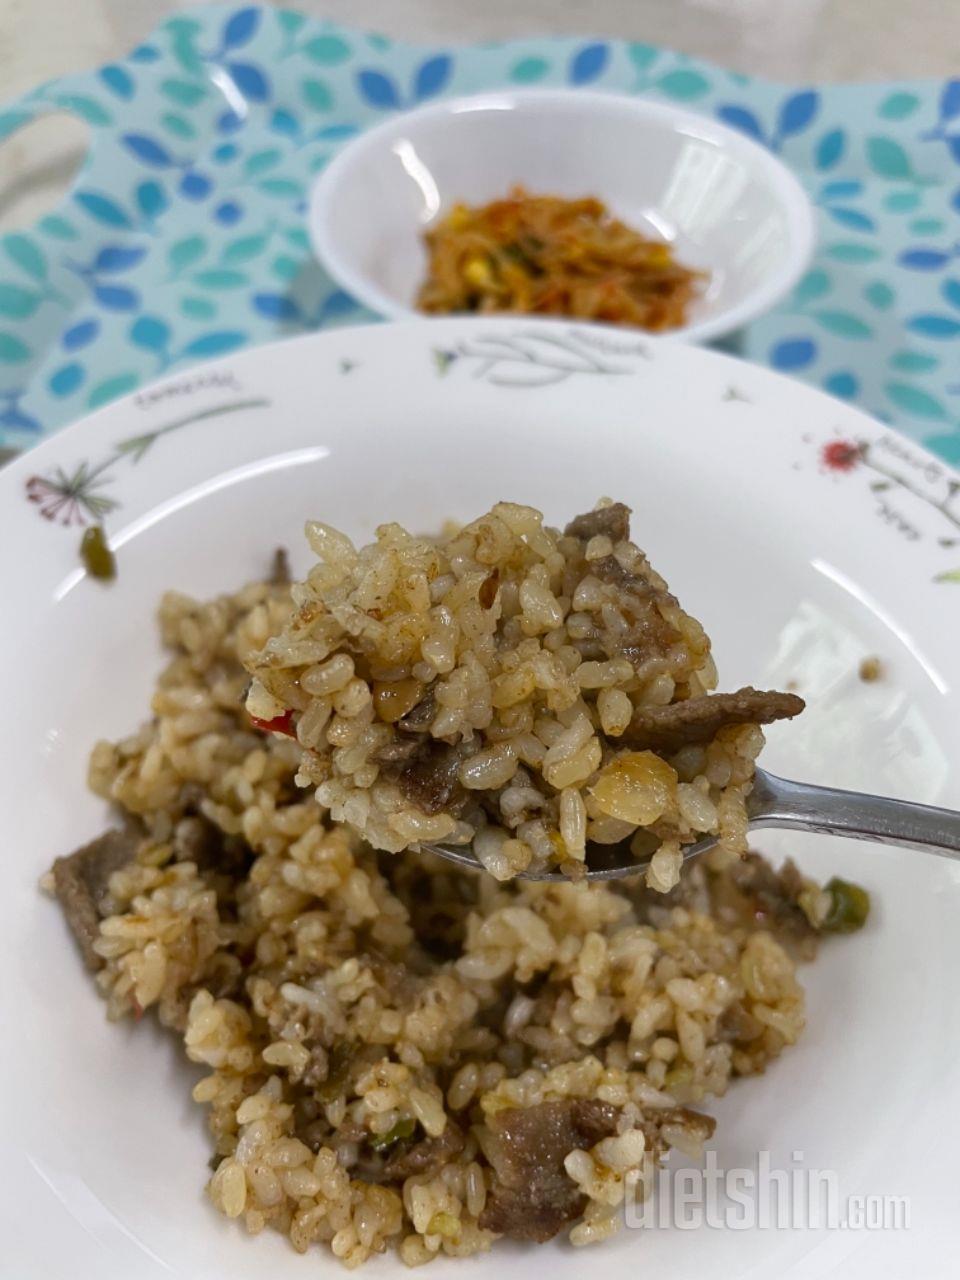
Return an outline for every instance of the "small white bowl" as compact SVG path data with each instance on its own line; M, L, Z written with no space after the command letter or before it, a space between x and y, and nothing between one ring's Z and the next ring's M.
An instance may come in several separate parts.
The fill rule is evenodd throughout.
M344 146L315 183L310 204L310 232L314 250L340 285L368 308L393 319L415 313L415 297L426 270L422 233L456 202L483 203L504 196L518 182L536 194L597 197L629 225L672 243L680 263L709 271L709 282L690 312L689 323L672 333L692 342L714 339L751 321L786 295L809 263L814 241L812 208L798 181L771 152L716 120L670 105L619 95L562 90L507 90L440 102L393 117Z

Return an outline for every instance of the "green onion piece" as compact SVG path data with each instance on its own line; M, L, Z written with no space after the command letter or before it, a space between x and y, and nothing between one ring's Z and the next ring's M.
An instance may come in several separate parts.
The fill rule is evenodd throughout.
M116 560L109 546L102 526L95 525L87 528L82 535L80 551L82 560L90 576L103 581L113 580L116 576Z
M870 900L868 892L857 885L835 877L829 881L825 887L831 898L830 907L822 923L821 927L824 932L843 933L855 932L863 926L868 918L870 907Z
M399 1142L412 1136L416 1128L417 1121L411 1117L399 1119L386 1133L373 1136L370 1140L370 1145L375 1151L382 1152Z

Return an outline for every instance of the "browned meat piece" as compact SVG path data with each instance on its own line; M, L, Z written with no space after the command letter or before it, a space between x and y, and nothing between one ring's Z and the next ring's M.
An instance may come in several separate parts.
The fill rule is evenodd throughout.
M675 1106L645 1112L638 1126L644 1134L645 1142L645 1150L655 1161L659 1161L670 1144L663 1136L664 1127L680 1126L689 1135L692 1142L701 1145L712 1136L716 1128L716 1120L712 1117L682 1106Z
M369 1137L369 1132L365 1127L357 1122L348 1119L340 1124L336 1131L337 1137L341 1142L358 1143L362 1142Z
M575 537L587 542L596 535L606 535L614 543L626 540L629 536L630 508L621 503L615 503L580 515L569 522L564 531L565 535Z
M764 724L798 715L805 707L804 700L795 694L775 691L759 691L748 687L730 694L705 694L664 706L637 709L620 741L636 749L650 749L658 751L673 751L691 743L705 743L713 740L720 729L730 725Z
M783 941L802 943L817 937L818 933L799 904L800 896L806 883L792 860L786 861L779 871L758 853L748 853L726 872L726 882L718 882L717 892L726 905L734 905L747 923L753 926L771 930Z
M654 593L654 588L642 577L623 567L615 556L607 556L589 563L589 572L602 581L637 595L649 596Z
M426 732L435 717L437 710L437 704L434 690L431 686L427 691L425 695L413 708L397 721L397 729L408 732Z
M467 919L477 905L479 877L473 873L460 871L433 855L404 858L386 854L378 857L378 868L393 894L397 896L407 910L416 941L403 955L405 965L430 971L438 960L456 959L462 953Z
M203 815L197 813L184 817L176 826L173 843L176 861L193 861L200 871L215 871L238 876L246 871L253 856L252 851L242 838L228 835Z
M450 1160L459 1155L465 1145L465 1137L458 1125L448 1117L445 1129L439 1136L425 1138L406 1150L394 1152L386 1162L383 1172L386 1181L401 1182L413 1175L433 1176Z
M674 597L667 591L654 585L641 575L623 567L613 555L589 563L589 573L600 580L617 588L619 592L632 598L618 600L629 627L618 637L616 655L625 657L636 667L653 658L666 656L681 637L677 631L663 616L658 606L660 602L676 605Z
M584 1211L585 1199L563 1168L564 1157L575 1148L588 1149L616 1131L620 1109L594 1100L571 1099L500 1111L486 1121L491 1137L488 1154L496 1176L478 1225L482 1228L521 1239L544 1242Z
M202 814L195 813L180 819L174 832L173 841L174 858L180 863L196 863L198 869L205 870L218 864L220 853L224 843L224 833Z
M719 1021L718 1034L721 1040L734 1043L744 1043L752 1041L761 1035L765 1029L763 1024L750 1013L741 1001L735 1001L724 1012Z
M416 755L421 745L419 740L411 738L403 739L399 738L385 744L370 757L373 762L379 765L388 765L405 763L410 760Z
M416 756L407 764L398 777L398 785L404 797L426 813L456 812L465 800L464 792L458 780L458 772L462 759L461 754L454 748L442 743L432 741L422 744Z
M93 944L99 935L99 923L105 914L105 902L112 873L132 861L142 837L138 829L132 827L124 830L110 830L66 857L57 858L52 868L56 893L71 929L78 942L87 967L94 971L102 967L104 961L93 949Z
M239 958L224 952L219 952L212 959L204 971L202 980L179 988L174 995L163 999L157 1009L160 1023L183 1034L187 1027L189 1009L195 994L201 989L209 992L217 999L224 998L234 1000L242 995L244 983L243 967Z
M223 840L222 834L216 826L199 813L184 817L178 824L174 833L173 845L176 861L193 861L199 868L206 868L216 863Z
M274 553L269 581L272 585L282 586L290 583L291 577L288 555L285 548L279 546Z
M638 618L628 631L620 637L616 650L617 655L626 658L636 669L652 658L665 658L680 638L679 634L670 624L665 621L655 606L651 606L643 618Z

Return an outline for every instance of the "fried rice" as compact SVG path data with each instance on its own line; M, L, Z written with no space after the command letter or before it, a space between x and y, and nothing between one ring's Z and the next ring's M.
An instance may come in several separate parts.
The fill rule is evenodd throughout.
M788 867L776 874L754 854L742 859L720 848L666 896L641 884L499 882L412 852L379 854L296 785L303 748L294 738L256 728L243 706L247 669L292 620L289 586L272 580L203 603L169 592L160 605L160 630L171 659L157 681L148 721L127 740L97 743L90 762L89 784L123 813L127 827L82 850L57 862L51 877L79 937L93 920L87 956L112 1019L153 1011L205 1073L192 1095L207 1111L213 1151L209 1196L215 1208L253 1233L276 1228L302 1253L321 1243L350 1268L391 1247L409 1265L485 1251L502 1235L542 1241L564 1230L576 1245L600 1241L617 1229L623 1197L672 1148L695 1154L714 1127L697 1106L725 1091L732 1078L762 1072L804 1029L804 998L795 974L796 958L809 956L838 899ZM685 679L710 669L696 630Z
M704 627L684 611L629 535L629 508L608 501L570 522L561 535L533 508L503 501L476 520L437 539L417 538L395 523L379 527L375 542L358 550L346 535L318 521L306 530L317 563L293 591L295 609L286 626L246 660L253 678L246 706L262 727L294 735L301 749L297 782L315 787L318 801L334 821L349 823L375 848L396 852L426 842L469 844L485 868L498 879L556 867L574 879L584 875L587 845L629 843L635 856L649 861L648 882L665 892L678 881L683 845L710 834L731 854L746 850L746 802L763 736L758 723L803 709L796 695L742 691L737 702L707 696L718 680Z

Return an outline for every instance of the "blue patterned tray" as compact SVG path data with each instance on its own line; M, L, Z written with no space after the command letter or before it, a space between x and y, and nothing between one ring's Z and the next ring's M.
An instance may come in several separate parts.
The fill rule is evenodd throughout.
M506 84L584 84L685 102L733 124L785 156L819 206L820 244L816 261L789 301L745 332L742 353L861 404L955 463L960 454L960 82L787 89L642 44L563 39L516 41L454 50L400 45L281 10L214 6L172 18L122 62L47 84L0 112L0 139L46 111L70 110L92 125L93 143L85 166L61 206L28 232L0 237L0 442L22 448L67 422L175 367L291 332L370 319L311 259L303 223L309 182L342 140L391 111L437 96Z

